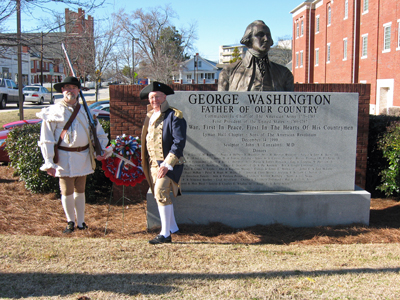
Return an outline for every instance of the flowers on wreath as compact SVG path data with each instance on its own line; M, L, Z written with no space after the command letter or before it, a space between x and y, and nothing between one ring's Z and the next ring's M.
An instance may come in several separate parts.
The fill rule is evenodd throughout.
M107 177L113 182L119 185L132 186L142 182L145 178L141 165L141 147L139 137L128 136L124 134L121 136L117 136L115 140L111 141L111 145L106 150L106 159L102 161L102 167Z

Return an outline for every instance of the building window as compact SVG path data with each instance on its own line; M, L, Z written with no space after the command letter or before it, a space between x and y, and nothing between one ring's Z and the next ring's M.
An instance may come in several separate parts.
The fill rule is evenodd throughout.
M301 36L303 36L304 30L304 23L302 19L301 24Z
M347 60L347 47L348 43L347 42L347 38L343 39L343 60Z
M303 51L300 51L300 67L303 67Z
M396 21L398 22L398 34L397 39L398 37L397 42L397 50L400 50L400 20Z
M347 19L348 17L348 0L345 0L344 15L344 19Z
M330 26L331 24L331 8L329 5L328 10L328 24L326 25Z
M187 81L190 81L192 79L192 75L190 74L188 74L187 77Z
M319 49L318 47L315 51L315 66L318 66L319 64Z
M330 61L331 55L331 45L329 42L327 45L327 63L331 62Z
M319 14L316 18L316 33L319 33L320 29L320 18Z
M368 12L369 4L369 0L363 0L363 13L367 13Z
M296 25L296 36L298 39L299 35L299 24L297 20Z
M367 52L368 40L368 36L367 34L362 36L362 43L361 58L366 58L367 56Z
M205 73L205 79L212 80L210 79L214 79L214 73Z
M389 23L384 25L384 48L383 52L389 52L390 50L391 32L391 23Z
M299 64L299 54L300 53L296 52L296 68L298 68Z

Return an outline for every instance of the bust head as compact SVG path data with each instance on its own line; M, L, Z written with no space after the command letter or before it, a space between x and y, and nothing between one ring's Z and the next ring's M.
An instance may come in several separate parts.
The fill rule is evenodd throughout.
M251 49L258 54L262 56L266 55L273 44L273 41L269 27L261 20L257 20L248 25L242 38L240 42L244 45Z

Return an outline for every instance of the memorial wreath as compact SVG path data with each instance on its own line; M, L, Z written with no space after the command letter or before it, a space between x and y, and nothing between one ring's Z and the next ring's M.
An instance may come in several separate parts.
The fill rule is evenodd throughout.
M142 182L145 178L141 165L141 149L139 137L126 136L124 133L122 136L117 136L115 140L111 141L111 146L112 152L108 149L111 154L108 158L102 161L102 169L104 170L105 174L110 180L118 185L130 186L134 186L137 184Z

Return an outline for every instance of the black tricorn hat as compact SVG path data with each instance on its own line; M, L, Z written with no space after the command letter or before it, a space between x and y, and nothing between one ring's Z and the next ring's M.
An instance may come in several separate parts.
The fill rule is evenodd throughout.
M154 82L151 83L142 90L140 94L140 99L145 100L143 99L148 99L148 97L149 93L159 91L165 94L166 95L174 94L174 93L173 89L169 87L169 86L159 82L154 81Z
M58 83L54 84L54 88L57 92L62 93L61 88L62 87L67 84L69 84L76 85L80 90L81 86L80 82L76 77L68 76L70 77L66 77L63 82Z

